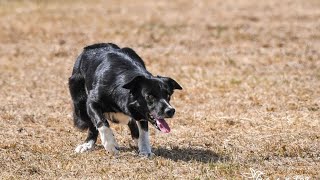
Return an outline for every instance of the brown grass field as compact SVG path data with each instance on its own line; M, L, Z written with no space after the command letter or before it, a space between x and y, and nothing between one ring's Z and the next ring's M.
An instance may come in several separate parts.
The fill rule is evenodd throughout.
M0 0L0 173L0 179L204 179L320 179L320 0L281 0L255 1L251 0L177 1L98 1L76 1L68 0L44 1ZM145 61L148 69L155 75L159 74L173 77L183 86L184 90L175 92L172 102L177 111L175 117L168 121L172 129L170 134L162 134L151 127L151 143L156 156L150 159L139 157L126 126L111 124L121 148L119 156L111 156L102 148L98 138L98 145L94 151L77 155L73 149L85 139L86 134L73 127L72 118L72 106L67 84L76 56L81 52L83 47L96 42L114 42L122 47L127 46L132 47Z

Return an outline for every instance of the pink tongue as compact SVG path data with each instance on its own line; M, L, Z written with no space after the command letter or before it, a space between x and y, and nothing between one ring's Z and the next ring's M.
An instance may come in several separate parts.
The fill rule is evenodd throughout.
M170 131L170 127L169 126L164 119L157 119L156 121L157 125L161 131L165 133L169 133Z

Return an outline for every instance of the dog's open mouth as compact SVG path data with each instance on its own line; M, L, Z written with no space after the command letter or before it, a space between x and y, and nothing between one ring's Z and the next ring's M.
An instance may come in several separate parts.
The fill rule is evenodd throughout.
M162 132L167 133L171 132L170 131L170 128L166 121L162 118L158 118L152 115L153 114L148 114L148 117L153 125L159 130Z

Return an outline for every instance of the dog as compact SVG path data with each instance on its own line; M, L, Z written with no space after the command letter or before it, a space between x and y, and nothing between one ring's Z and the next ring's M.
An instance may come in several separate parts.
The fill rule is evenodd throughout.
M93 149L97 140L99 133L102 144L108 153L115 154L119 154L119 147L116 141L112 130L108 122L127 124L130 130L132 137L137 143L139 154L143 156L152 156L149 138L148 127L148 122L161 132L170 133L170 128L164 118L173 118L175 110L169 103L171 97L175 90L182 90L182 87L173 79L169 77L154 76L147 70L143 60L139 57L135 51L128 47L120 48L116 45L112 43L100 43L88 46L84 48L82 53L78 56L74 65L71 77L69 79L69 88L73 104L73 115L74 125L81 130L88 130L88 134L84 143L77 146L74 150L78 153L86 152Z

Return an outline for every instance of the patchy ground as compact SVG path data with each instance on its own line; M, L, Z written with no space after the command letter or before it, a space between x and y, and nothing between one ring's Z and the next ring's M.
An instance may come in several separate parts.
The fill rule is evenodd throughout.
M303 1L289 0L250 1L246 0L233 1L229 0L207 1L73 1L69 0L49 1L17 1L1 0L0 5L0 158L1 179L73 178L112 179L240 179L244 177L296 178L298 176L304 178L319 179L320 153L320 2L316 0ZM71 105L67 84L75 58L84 46L96 42L112 42L134 48L145 60L148 68L152 73L170 76L177 80L184 87L184 91L177 91L172 101L177 110L175 118L169 121L172 131L169 135L151 130L151 141L156 158L148 159L138 157L131 141L128 128L124 126L113 125L122 151L118 157L109 156L99 145L93 153L75 154L74 149L87 135L75 129L72 124Z

